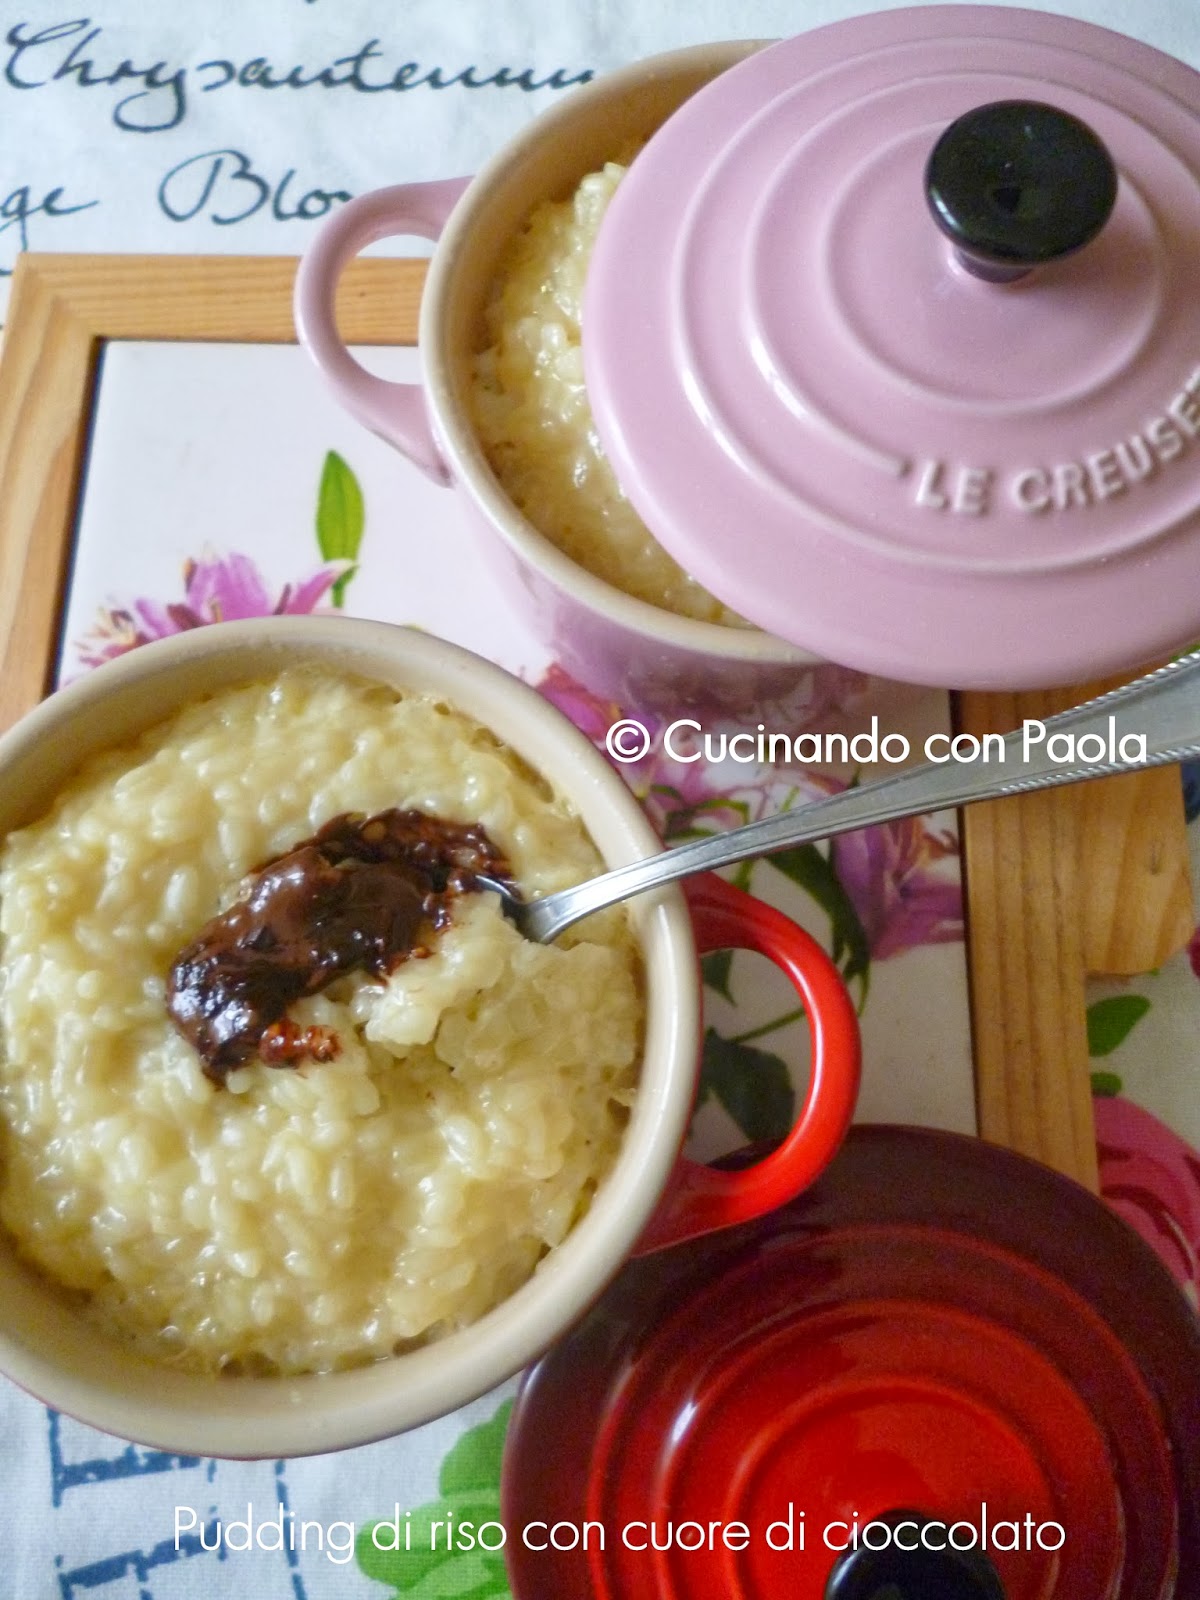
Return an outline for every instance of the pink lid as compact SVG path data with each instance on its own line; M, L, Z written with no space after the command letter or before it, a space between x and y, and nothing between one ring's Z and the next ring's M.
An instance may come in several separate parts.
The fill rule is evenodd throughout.
M637 158L609 207L589 273L584 322L586 378L599 432L626 492L661 542L707 587L766 630L847 665L905 680L978 688L1041 686L1133 667L1200 635L1200 75L1153 49L1086 23L1008 7L938 6L857 17L772 46L724 74L684 105ZM989 282L966 269L932 219L924 194L926 163L945 128L975 107L1005 100L1049 103L1085 123L1109 150L1119 175L1114 210L1092 243L1013 282Z

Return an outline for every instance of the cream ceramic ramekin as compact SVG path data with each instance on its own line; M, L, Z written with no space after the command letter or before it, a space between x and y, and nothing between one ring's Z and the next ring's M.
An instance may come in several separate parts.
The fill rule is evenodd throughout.
M796 1128L777 1155L736 1178L679 1160L696 1088L699 1041L697 942L683 892L674 888L643 897L629 906L644 965L647 1016L637 1099L619 1157L587 1213L520 1290L472 1326L413 1351L355 1370L293 1378L202 1376L152 1364L95 1328L73 1304L19 1260L10 1239L0 1234L0 1370L52 1406L110 1432L181 1454L276 1458L358 1445L444 1415L492 1387L543 1351L582 1312L631 1252L758 1214L805 1186L832 1157L850 1120L858 1081L858 1046L853 1007L824 952L780 914L719 883L693 897L701 943L747 943L788 965L814 1019L814 1079ZM607 864L616 865L658 850L660 843L619 775L566 719L529 687L476 656L415 630L337 617L283 617L210 626L141 647L53 695L0 741L0 836L37 818L87 757L131 740L181 707L214 691L303 663L445 700L484 725L571 800Z

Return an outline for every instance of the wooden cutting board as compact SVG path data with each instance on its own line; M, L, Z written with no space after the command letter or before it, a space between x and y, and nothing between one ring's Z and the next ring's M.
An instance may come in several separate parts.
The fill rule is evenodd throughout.
M1178 767L1167 767L975 805L961 813L979 1134L1031 1156L1098 1190L1086 1017L1086 982L1089 975L1127 976L1155 969L1187 943L1195 927L1188 850ZM1041 719L1115 686L1121 679L1071 689L1021 694L963 694L958 697L957 724L970 733L1007 732L1029 718Z

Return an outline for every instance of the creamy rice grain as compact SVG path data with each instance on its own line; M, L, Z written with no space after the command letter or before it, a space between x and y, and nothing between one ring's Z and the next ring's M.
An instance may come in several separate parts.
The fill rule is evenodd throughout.
M490 463L506 491L537 529L582 567L621 590L658 607L699 620L745 626L744 621L687 574L650 533L625 496L601 447L585 391L580 316L587 268L603 216L627 166L614 162L584 178L570 201L541 203L503 254L485 311L486 347L476 356L471 379L475 424Z
M244 876L339 814L408 806L487 828L526 894L552 893L602 867L576 815L483 728L441 704L364 683L296 671L199 702L130 748L91 762L44 820L8 837L0 857L0 1111L4 1135L0 1217L26 1256L63 1287L83 1292L99 1321L155 1357L197 1370L245 1369L296 1373L358 1364L472 1322L514 1290L573 1225L614 1158L633 1093L642 1024L638 961L623 911L596 916L553 946L531 946L502 918L495 895L465 895L429 959L404 962L382 982L355 973L290 1010L297 1022L331 1028L341 1044L336 1060L287 1070L250 1062L216 1088L165 1015L165 978L175 952L237 897Z

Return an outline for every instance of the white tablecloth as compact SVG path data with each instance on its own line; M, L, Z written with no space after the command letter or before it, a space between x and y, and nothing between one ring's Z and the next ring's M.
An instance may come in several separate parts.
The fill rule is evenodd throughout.
M710 38L774 36L851 14L848 0L701 0L645 6L626 0L464 0L371 6L360 0L213 0L198 9L110 1L87 13L46 0L27 0L6 15L0 70L0 271L9 274L19 250L300 253L318 218L345 197L388 182L468 173L568 85L641 54ZM0 1600L178 1600L252 1594L259 1600L503 1594L494 1569L451 1561L424 1570L376 1551L367 1533L374 1519L435 1502L467 1479L494 1495L508 1388L417 1434L338 1457L239 1465L165 1456L108 1438L56 1415L0 1381ZM1200 1118L1196 1048L1200 988L1186 956L1150 978L1096 992L1093 1013L1099 1121L1109 1195L1152 1240L1194 1297L1200 1240ZM376 500L418 493L404 466L323 406L315 383L295 389L313 436L313 481L291 482L297 543L205 533L199 514L159 539L154 495L127 493L119 458L96 454L89 512L101 528L75 575L63 668L70 673L105 645L105 616L135 600L186 602L185 561L253 559L268 597L318 564L311 533L311 497L325 447L350 458ZM931 844L919 860L845 861L862 894L855 908L871 942L874 987L865 1027L878 1026L869 1112L895 1116L889 1049L906 1040L948 1069L946 1094L907 1106L912 1117L962 1126L966 1028L962 960L944 875ZM1190 0L1078 0L1059 9L1130 32L1200 67L1200 9ZM346 608L441 627L435 596L409 601L368 583L364 570L347 592ZM557 692L582 719L602 714L512 634L482 646ZM946 989L949 1020L936 1041L920 1011L930 983ZM713 997L715 1025L733 1036L735 1018ZM228 529L230 512L218 504L207 528ZM760 1039L787 1056L791 1043ZM262 476L284 478L278 460ZM714 1094L708 1116L725 1115ZM289 1530L310 1521L302 1541Z

